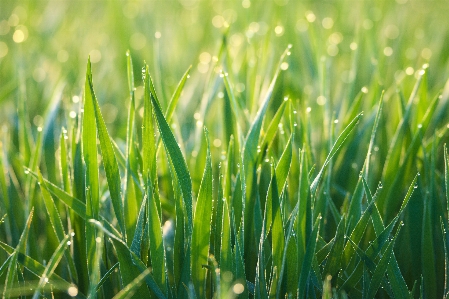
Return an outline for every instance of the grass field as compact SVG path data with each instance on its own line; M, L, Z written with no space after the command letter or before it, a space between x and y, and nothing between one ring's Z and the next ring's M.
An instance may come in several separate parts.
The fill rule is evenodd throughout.
M444 1L405 0L389 1L202 1L198 0L140 1L24 1L0 0L0 288L3 298L416 298L440 298L449 296L449 220L449 158L446 144L449 140L449 4Z

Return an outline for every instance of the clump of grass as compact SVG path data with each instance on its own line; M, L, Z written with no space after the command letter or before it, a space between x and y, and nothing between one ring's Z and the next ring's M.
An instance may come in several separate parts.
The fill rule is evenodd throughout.
M157 66L154 83L150 73L152 67L144 63L141 77L136 75L130 52L126 55L126 72L122 76L127 85L126 111L117 116L127 122L109 123L100 95L108 94L101 80L97 80L89 58L80 104L76 110L58 96L49 107L41 127L31 127L26 101L20 100L14 120L0 134L0 286L4 297L155 298L388 298L438 298L448 295L448 261L449 160L446 146L447 138L447 90L435 92L441 83L431 71L444 75L439 67L426 64L406 77L403 72L394 73L398 84L389 86L380 77L388 60L373 61L375 34L371 33L351 45L352 52L340 60L333 58L334 48L323 50L317 41L322 35L313 26L316 16L308 10L309 30L299 33L308 42L298 48L293 35L286 32L285 38L295 41L294 45L268 46L270 38L236 49L232 44L232 30L225 31L216 55L209 60L207 73L200 77L191 66L185 69L177 85L168 88ZM344 84L335 82L346 61L353 61Z

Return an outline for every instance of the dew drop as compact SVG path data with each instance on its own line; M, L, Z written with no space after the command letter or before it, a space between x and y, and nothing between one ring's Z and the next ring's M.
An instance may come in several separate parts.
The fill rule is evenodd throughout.
M24 171L25 174L29 174L30 173L28 169Z

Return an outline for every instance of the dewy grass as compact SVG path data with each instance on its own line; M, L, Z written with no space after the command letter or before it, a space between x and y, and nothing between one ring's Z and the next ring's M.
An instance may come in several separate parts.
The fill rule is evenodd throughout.
M178 32L157 31L152 51L156 60L147 64L139 47L150 44L143 34L132 35L131 51L124 52L123 44L107 45L110 51L92 52L81 80L75 76L82 69L75 63L60 70L53 96L41 90L52 85L40 77L50 66L26 69L26 63L12 64L37 47L19 48L25 29L13 23L24 16L23 11L16 8L6 22L0 21L0 34L14 27L14 47L0 40L0 63L9 76L0 73L0 104L7 112L12 91L17 90L17 111L9 115L0 133L0 287L2 298L74 297L79 298L439 298L449 296L449 198L448 117L447 48L436 40L444 40L446 32L438 32L424 14L416 12L417 3L363 5L356 26L334 16L332 9L282 1L244 1L231 9L192 7L181 1L189 10L175 9L187 29L194 25L195 12L213 21L201 30L214 26L224 29L216 37L213 31L201 44ZM43 116L30 113L38 101L32 97L41 93L54 98ZM250 7L272 12L274 20L264 17L263 21L242 19ZM400 18L402 11L414 12L421 27ZM304 13L293 21L275 17L286 15L286 8ZM124 11L130 21L141 14L128 2ZM123 41L126 29L118 30L116 21L106 25ZM115 20L123 19L113 2L106 4ZM159 1L158 12L169 14L173 8ZM338 10L353 12L343 2L332 4ZM113 63L103 63L117 56L114 50L127 54ZM76 101L67 101L65 93L76 94ZM69 59L60 51L58 60ZM40 83L31 84L28 75ZM179 57L189 57L183 65ZM30 6L30 20L35 17Z

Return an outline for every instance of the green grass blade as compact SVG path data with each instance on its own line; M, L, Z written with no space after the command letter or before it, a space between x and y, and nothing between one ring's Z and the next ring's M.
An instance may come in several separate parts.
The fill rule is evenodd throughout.
M230 284L231 282L229 278L232 277L234 267L233 262L231 236L231 222L229 214L229 209L226 200L223 205L223 222L221 236L220 262L220 288L223 294L226 290L230 288Z
M86 205L80 200L72 196L59 187L55 185L46 179L42 177L41 188L44 188L64 203L67 207L75 212L79 216L83 219L86 219ZM39 180L39 175L27 169L27 171L37 179Z
M323 165L317 176L315 178L310 186L311 194L315 194L316 191L320 180L323 174L326 167L329 163L334 155L339 151L343 144L346 140L351 132L358 123L363 113L361 113L356 116L342 132L338 137L334 144Z
M189 67L186 71L182 77L175 90L169 103L167 110L165 114L165 117L168 123L170 123L172 117L180 97L184 88L186 82L190 75L189 76L192 66L189 66Z
M26 268L37 277L41 277L45 270L45 266L34 259L20 252L17 252L18 257L17 261ZM68 282L56 274L53 274L53 282L58 284L64 289L68 289L72 284ZM0 241L0 246L5 252L9 254L11 260L13 254L15 253L15 249L12 247ZM83 294L79 293L79 297L85 298Z
M276 183L276 193L278 196L282 193L286 183L288 174L290 169L292 157L292 145L293 135L289 139L284 151L280 159L279 163L276 167L275 171L272 172L275 177L274 182L272 177L272 179L268 189L266 201L267 217L266 216L267 226L267 235L271 229L272 222L275 217L274 210L273 193L274 184L272 183Z
M147 190L147 213L146 211L147 218L146 220L148 224L148 235L150 254L151 264L153 268L153 276L155 281L160 288L166 297L167 296L166 273L166 259L164 247L163 238L161 227L161 221L159 217L157 203L155 194L156 192L149 187Z
M67 136L67 131L63 126L62 131L60 138L60 171L63 182L64 191L65 191L70 194L71 194L71 178L69 169L68 164L69 158L67 150L67 146L66 142Z
M109 277L115 272L119 265L118 261L117 263L112 266L103 276L100 280L98 284L97 285L96 291L98 292L104 284Z
M174 167L181 191L184 202L184 207L187 214L187 240L189 240L192 233L192 228L193 224L192 217L192 184L188 168L179 146L166 120L163 115L159 104L153 96L151 96L153 107L153 112L157 121L158 127L168 155Z
M91 218L98 219L99 215L99 187L97 149L97 128L95 118L95 114L94 99L95 95L93 91L92 80L91 64L89 59L87 66L86 80L85 84L83 128L82 131L82 143L83 157L86 167L86 186L90 191L90 198L86 198L86 217Z
M132 297L151 272L151 268L147 268L147 269L138 275L132 282L127 285L117 294L112 298L114 299L127 299Z
M130 249L123 241L105 228L100 222L93 220L89 221L103 231L110 239L113 243L116 251L119 262L120 273L122 280L123 285L125 286L133 282L134 279L141 273L145 271L146 267L143 263ZM147 285L139 287L134 296L142 298L149 298L150 294L148 288L152 290L157 297L161 299L166 298L154 280L151 274L148 274L145 279Z
M40 293L44 286L49 282L52 277L52 275L59 263L59 262L63 256L66 249L68 245L67 243L70 239L70 235L66 235L61 241L59 245L51 257L39 281L39 283L35 290L33 297L33 299L35 299L39 298Z
M212 200L212 196L213 192L212 187L212 166L207 128L205 130L205 137L207 144L206 163L197 201L196 206L192 237L191 258L192 268L191 273L196 295L200 298L205 297L205 291L204 289L206 277L206 272L202 265L207 265L209 252L209 242L211 231Z
M393 255L393 248L396 238L395 238L391 241L389 241L387 247L384 252L372 275L368 290L367 298L370 299L374 298L381 284L383 279L385 276L387 268L389 264L390 260Z
M118 165L113 146L102 115L100 109L97 99L93 90L92 82L89 80L92 95L90 98L95 111L95 118L98 131L98 135L100 142L100 146L102 155L102 159L105 171L112 203L119 227L122 234L126 241L126 229L124 217L124 211L122 201L121 179Z
M298 298L304 298L306 294L306 288L308 280L309 280L310 274L313 270L312 269L312 262L315 255L315 251L317 239L321 218L322 217L317 217L311 234L309 239L308 239L306 251L304 257L300 271L298 286Z
M33 217L34 212L34 208L31 210L27 220L25 228L22 233L17 246L13 253L11 253L12 257L10 261L6 277L3 294L2 299L10 298L10 293L13 291L15 282L17 281L17 264L19 260L19 252L25 252L27 243L28 235Z
M345 221L344 217L342 217L337 227L336 235L335 235L333 244L324 267L322 280L327 279L329 274L333 279L339 271L344 251L343 252L344 247L345 237Z
M42 187L45 183L43 180L42 175L38 172L39 185L41 186L41 190L47 212L50 222L59 242L62 242L63 239L65 239L65 233L62 221L60 215L54 202L48 190L44 187ZM64 253L66 258L69 265L69 269L71 278L78 282L78 279L76 269L73 259L69 252Z

